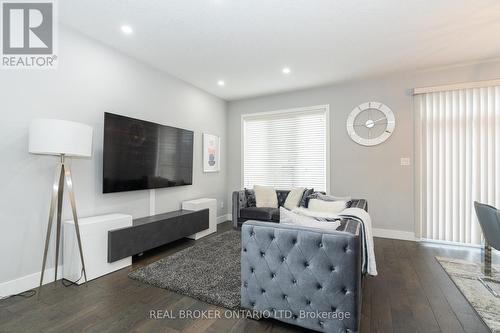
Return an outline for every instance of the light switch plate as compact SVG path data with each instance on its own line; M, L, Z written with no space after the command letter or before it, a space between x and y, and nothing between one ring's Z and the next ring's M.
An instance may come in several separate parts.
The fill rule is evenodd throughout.
M400 160L400 165L403 166L409 166L410 164L410 158L408 157L401 157Z

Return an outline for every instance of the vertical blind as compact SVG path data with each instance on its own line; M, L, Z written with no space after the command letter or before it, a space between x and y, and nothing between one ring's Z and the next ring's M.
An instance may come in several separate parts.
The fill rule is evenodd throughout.
M327 113L326 106L311 110L280 113L274 113L252 116L243 116L243 186L250 189L255 185L267 185L282 189L294 187L312 187L318 190L326 191L327 175Z
M472 244L481 244L481 230L475 214L473 202L477 201L500 207L500 86L486 87L427 93L415 96L417 116L416 126L418 169L418 178L419 195L417 196L421 226L421 238Z

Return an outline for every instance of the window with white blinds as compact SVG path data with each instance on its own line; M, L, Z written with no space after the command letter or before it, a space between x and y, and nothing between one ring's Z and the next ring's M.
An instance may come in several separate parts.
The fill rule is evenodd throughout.
M417 184L419 191L417 197L421 226L421 237L427 239L475 244L481 244L481 230L475 214L473 202L478 201L500 207L500 86L486 87L424 93L415 96L417 117L416 127L418 168L417 173L419 177Z
M301 110L269 113L243 116L243 186L250 189L255 185L266 185L281 189L287 189L293 187L306 187L324 191L327 191L328 135L328 106L321 106Z

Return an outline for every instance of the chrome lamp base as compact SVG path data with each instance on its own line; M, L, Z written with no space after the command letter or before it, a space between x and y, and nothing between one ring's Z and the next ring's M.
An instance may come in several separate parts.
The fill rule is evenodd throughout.
M500 284L500 281L493 278L492 269L492 253L491 246L485 241L484 245L482 249L482 259L483 263L482 272L484 275L484 277L479 277L478 279L489 292L496 298L500 298L500 296L488 283Z
M46 238L42 266L40 282L38 293L38 297L40 297L41 289L43 282L48 250L50 242L51 231L55 213L57 212L56 227L56 240L55 263L55 272L54 281L57 281L58 265L59 253L61 234L61 223L62 207L64 188L64 182L67 186L75 228L82 267L83 275L85 280L85 284L87 284L87 279L83 253L75 201L71 172L65 161L65 156L61 155L60 162L56 168L55 177L51 198Z

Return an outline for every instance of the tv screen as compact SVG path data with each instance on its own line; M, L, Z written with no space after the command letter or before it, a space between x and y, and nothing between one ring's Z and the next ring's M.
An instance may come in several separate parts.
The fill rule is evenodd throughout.
M103 193L108 193L179 186L192 184L193 154L193 131L167 126L105 112L104 127L103 164Z

